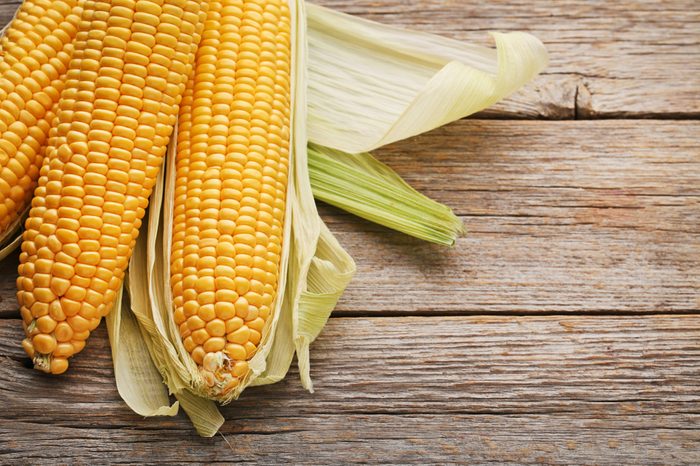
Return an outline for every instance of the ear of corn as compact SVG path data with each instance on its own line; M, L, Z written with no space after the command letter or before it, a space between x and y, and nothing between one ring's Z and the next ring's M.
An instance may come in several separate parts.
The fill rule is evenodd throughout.
M86 0L64 91L61 95L56 125L53 130L23 238L18 281L18 298L27 336L22 344L38 369L55 374L66 371L69 357L82 350L90 333L110 309L119 290L130 255L173 129L201 30L205 3L195 0L152 1L148 0Z
M196 73L189 86L180 114L176 164L175 197L171 254L171 282L175 320L184 344L214 395L222 395L236 387L249 372L248 361L255 353L267 327L277 291L282 242L289 159L290 67L290 12L286 0L245 0L222 2L213 0L210 7L195 65Z
M0 41L0 232L5 237L13 233L30 201L45 153L48 134L57 110L57 102L64 85L66 70L72 55L73 46L72 42L77 32L81 9L78 5L78 0L36 0L23 3L14 18L5 30Z
M293 305L307 287L306 280L320 232L321 222L315 209L306 171L305 98L306 67L305 54L305 17L302 0L291 0L284 4L289 8L289 57L284 65L294 68L287 71L288 89L288 163L285 197L269 205L284 211L275 296L259 342L250 358L244 360L248 366L247 374L235 375L231 370L237 361L229 359L222 367L213 369L214 376L222 378L224 385L215 380L214 385L186 348L179 327L175 322L173 286L162 286L172 280L170 261L174 254L176 186L179 174L176 161L180 148L171 146L173 157L168 157L164 183L155 188L149 211L147 236L137 242L130 268L128 284L132 311L139 323L140 331L114 334L114 340L119 339L121 351L125 351L132 339L143 339L149 349L150 357L166 383L169 392L175 395L201 435L211 436L215 434L223 419L214 415L216 408L210 398L225 403L237 398L245 387L270 377L279 378L289 365L286 360L293 352L284 351L279 342L291 342L290 321ZM154 405L149 394L162 389L162 385L145 384L140 377L129 376L126 371L120 371L117 381L121 393L129 393L124 398L130 405L144 413L153 413L167 407ZM120 325L125 311L120 314L113 313L108 317L110 333L124 328ZM255 155L257 138L253 138L249 153ZM233 375L239 379L235 388L225 385L232 380ZM150 358L147 354L129 354L130 358ZM262 102L273 102L263 93L258 93ZM140 367L141 362L132 361L127 367ZM279 120L271 113L271 125ZM339 296L346 281L335 293ZM253 127L259 122L249 119ZM269 169L264 169L263 174L268 177ZM267 55L261 52L261 63ZM179 130L180 139L186 134ZM195 170L202 165L193 163ZM261 190L260 198L267 199ZM260 38L269 34L263 31Z

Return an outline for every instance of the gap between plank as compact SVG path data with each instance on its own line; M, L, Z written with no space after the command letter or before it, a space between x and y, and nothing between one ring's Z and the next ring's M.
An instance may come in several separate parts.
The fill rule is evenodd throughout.
M555 317L559 318L589 316L606 317L626 317L630 316L655 317L666 317L696 315L700 315L700 309L690 309L688 310L674 310L667 313L655 311L632 311L598 310L574 311L570 312L550 311L537 312L527 311L466 311L444 312L418 311L414 312L396 311L379 311L375 312L357 311L333 311L331 318L380 318L413 317L524 317Z

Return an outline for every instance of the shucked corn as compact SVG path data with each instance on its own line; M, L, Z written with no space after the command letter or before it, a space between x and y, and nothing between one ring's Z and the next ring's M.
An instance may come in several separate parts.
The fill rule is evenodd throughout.
M171 280L174 302L174 317L185 347L199 367L200 372L214 396L225 394L237 386L249 371L248 363L264 337L276 297L282 245L290 140L290 13L286 0L216 0L211 3L196 61L194 80L190 81L180 110L171 259Z
M68 358L82 349L89 334L110 309L118 291L178 113L179 104L190 72L206 9L206 2L195 0L86 0L64 91L61 96L58 114L24 234L19 268L18 297L27 337L22 344L38 369L53 373L62 373L68 368Z
M34 0L23 3L0 41L0 233L9 228L18 218L29 204L35 187L46 148L46 142L57 108L57 102L64 85L65 75L73 50L73 40L77 32L81 9L78 5L78 0Z

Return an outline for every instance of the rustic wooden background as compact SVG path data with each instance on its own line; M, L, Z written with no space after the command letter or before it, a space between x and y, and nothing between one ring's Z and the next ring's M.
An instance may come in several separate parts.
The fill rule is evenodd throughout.
M428 245L321 205L323 217L357 261L359 272L325 331L313 348L312 373L317 391L313 396L301 390L295 371L281 384L247 391L241 400L224 409L227 420L220 437L199 439L183 415L174 419L141 419L122 403L115 389L105 329L98 330L66 376L55 380L31 370L19 345L21 329L14 299L15 255L0 263L0 462L10 464L136 462L393 463L700 464L700 62L700 6L696 1L510 0L484 2L457 0L322 0L322 4L364 17L487 44L486 30L526 30L539 36L550 50L551 66L535 83L503 103L472 118L378 152L379 156L425 193L454 207L471 232L451 250ZM0 12L6 21L17 3L3 0Z

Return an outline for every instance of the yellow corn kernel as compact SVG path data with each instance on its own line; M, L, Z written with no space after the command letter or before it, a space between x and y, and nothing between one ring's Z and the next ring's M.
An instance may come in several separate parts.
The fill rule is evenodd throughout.
M56 339L52 335L43 333L39 333L37 336L36 334L32 340L35 351L45 354L49 354L55 349L57 344Z
M247 356L246 349L242 345L234 344L226 344L224 351L232 360L238 361L245 360ZM194 353L193 356L194 358Z
M32 343L29 338L25 338L22 342L22 346L30 358L33 358L35 353L34 347Z
M247 326L243 326L235 331L228 334L227 336L227 340L232 343L236 343L242 345L246 343L249 339L250 335L250 330Z
M55 374L60 374L65 372L68 368L68 362L66 358L60 358L56 357L51 361L50 368L50 373Z
M63 358L67 358L71 356L75 353L75 347L70 343L63 342L58 344L56 348L53 352L53 357Z
M223 350L226 344L226 339L219 337L211 337L205 342L203 346L204 350L208 353L214 353Z
M245 361L239 361L235 363L232 373L237 377L242 377L247 374L249 367L248 368L248 363Z
M45 315L36 319L36 326L39 331L46 334L53 332L57 325L57 322L49 315Z

